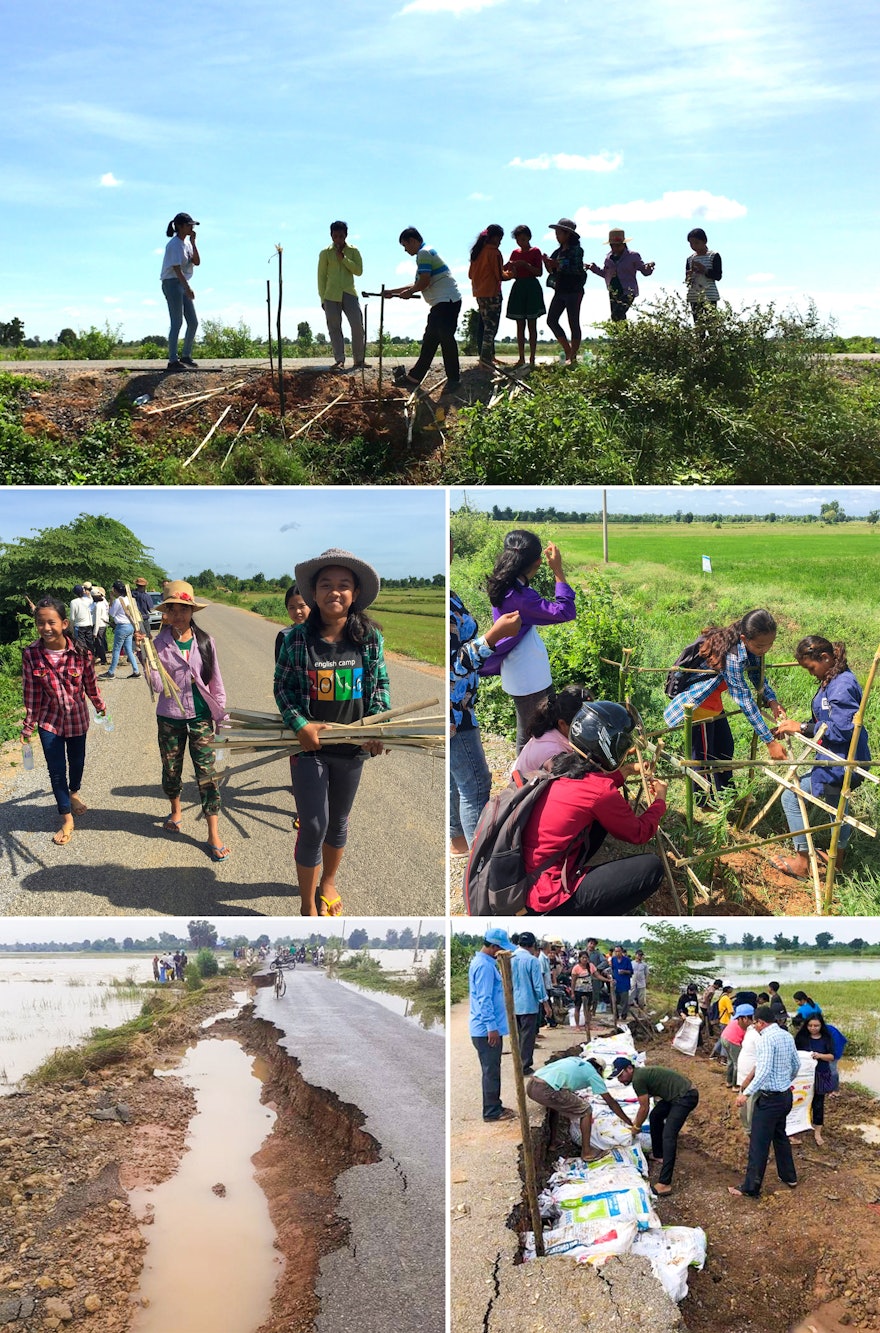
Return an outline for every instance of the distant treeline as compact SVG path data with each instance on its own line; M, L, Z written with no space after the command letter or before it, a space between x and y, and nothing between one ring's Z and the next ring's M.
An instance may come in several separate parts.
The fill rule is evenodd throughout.
M656 524L661 525L701 523L740 525L760 522L808 525L818 523L867 522L875 526L880 520L880 509L861 515L847 515L834 502L818 514L795 515L770 513L756 514L696 513L679 509L669 514L647 513L608 513L608 524L639 525ZM529 510L510 506L502 507L496 505L492 508L491 519L502 522L518 522L570 524L598 524L602 522L602 511L560 511L551 506Z
M848 942L836 941L829 932L820 932L816 937L816 942L801 941L798 935L787 937L778 933L771 938L746 932L740 940L729 940L725 934L719 934L710 943L718 953L765 952L809 954L816 956L847 956L852 954L869 957L880 956L880 944L872 944L858 937ZM620 944L631 953L637 948L645 948L650 962L650 943L646 946L643 940L600 936L598 942ZM454 938L462 944L475 950L482 946L482 935L455 933ZM570 947L583 943L587 937L585 933L581 938L572 937L566 941ZM554 930L546 933L545 938L562 938L562 932Z
M61 942L53 940L19 942L0 946L0 954L83 953L127 953L138 954L162 952L183 947L187 949L204 945L209 940L193 938L193 933L178 936L162 931L158 936L135 940L131 936L119 941L114 938ZM288 946L292 943L325 944L333 937L313 932L307 935L281 936L272 939L265 933L251 939L243 935L223 937L211 945L225 950L234 948ZM368 947L372 949L413 949L417 938L409 927L399 931L390 928L384 937L369 937L365 930L353 930L346 941L346 947L353 949ZM443 943L443 937L434 931L421 934L419 946L422 950L435 949Z
M214 591L239 592L283 592L295 581L292 573L283 573L275 578L267 577L261 572L250 578L240 578L231 573L216 573L209 568L199 573L188 575L186 580L195 588L207 593ZM433 576L408 576L401 578L382 578L382 589L420 589L445 587L445 574L438 573Z

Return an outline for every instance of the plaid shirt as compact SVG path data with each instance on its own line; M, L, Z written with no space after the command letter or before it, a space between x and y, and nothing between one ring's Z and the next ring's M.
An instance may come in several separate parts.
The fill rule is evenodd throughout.
M310 702L309 663L307 641L308 625L293 626L285 635L276 664L274 679L274 697L287 728L297 732L311 721ZM383 653L383 640L379 631L370 631L362 647L364 717L380 713L390 708L390 693L388 676Z
M487 644L484 636L479 635L476 621L467 610L456 593L450 591L450 722L458 731L478 728L478 724L474 709L479 682L479 666L492 655L493 649Z
M39 640L23 650L23 690L25 717L22 727L22 736L29 737L37 727L59 736L77 736L86 734L89 726L89 716L86 697L90 698L97 712L103 712L106 707L96 683L94 660L90 653L78 654L70 642L57 666L50 662Z
M760 1092L785 1092L790 1088L800 1069L800 1058L791 1035L775 1023L763 1029L757 1055L754 1077L744 1092L748 1096L753 1096Z
M671 729L683 724L685 705L697 706L717 690L720 678L726 683L731 698L746 717L761 740L768 743L773 740L773 734L762 716L749 688L749 679L757 690L760 686L760 659L748 651L740 640L727 656L719 674L697 677L692 685L669 701L664 711L664 720ZM763 697L767 702L776 701L776 695L766 678L761 688Z

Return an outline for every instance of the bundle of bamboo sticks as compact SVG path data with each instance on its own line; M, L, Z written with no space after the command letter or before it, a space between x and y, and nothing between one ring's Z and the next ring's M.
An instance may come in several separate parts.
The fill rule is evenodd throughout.
M413 719L411 715L438 704L437 697L411 705L398 707L376 715L365 717L353 724L332 724L319 734L321 745L356 744L377 740L389 748L412 748L437 752L443 747L449 722L442 713ZM219 731L214 739L215 748L231 753L272 750L300 752L298 734L286 728L280 713L237 709L229 709L228 715L232 725Z
M145 635L141 646L147 668L145 674L150 691L151 699L155 698L150 669L156 671L160 678L164 697L173 697L182 717L185 713L179 689L159 659L149 633L149 627L145 624L139 608L131 592L130 586L126 583L123 601L136 632Z

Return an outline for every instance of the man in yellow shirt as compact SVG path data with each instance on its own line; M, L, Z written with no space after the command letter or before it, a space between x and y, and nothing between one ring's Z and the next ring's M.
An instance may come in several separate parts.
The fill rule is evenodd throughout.
M331 345L335 359L332 370L341 370L345 362L345 349L341 318L344 313L350 325L353 362L352 369L356 370L364 365L365 347L363 320L354 281L364 271L360 251L347 244L348 225L342 221L335 221L330 225L331 245L320 252L318 266L318 293L325 314Z

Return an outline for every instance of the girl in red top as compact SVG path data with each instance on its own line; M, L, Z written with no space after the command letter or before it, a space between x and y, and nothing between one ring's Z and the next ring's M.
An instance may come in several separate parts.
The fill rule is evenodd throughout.
M650 781L652 803L644 813L636 817L620 790L630 772L620 765L633 740L634 720L623 706L605 700L586 703L571 724L569 739L575 753L556 755L549 766L556 779L538 801L522 837L523 863L530 874L545 865L527 896L528 911L543 914L625 914L640 905L657 889L664 874L657 855L643 854L591 867L587 864L600 847L607 833L620 840L642 846L654 836L665 810L666 783Z
M495 339L500 321L502 305L502 284L503 268L500 253L500 243L504 235L503 228L493 223L479 235L470 253L469 277L472 284L472 291L477 302L480 318L480 366L487 369L495 369Z
M542 255L540 249L531 245L532 234L528 226L522 224L512 232L518 248L512 251L503 272L504 279L514 279L508 301L507 318L515 320L517 329L517 340L519 359L514 369L525 366L525 330L528 323L529 341L529 366L534 369L536 362L537 334L537 319L545 314L543 291L539 279L543 271Z
M23 651L23 690L25 717L21 733L22 744L28 744L34 729L38 729L61 822L52 842L66 846L74 830L74 816L85 813L87 808L78 796L83 776L89 715L86 699L91 699L98 714L103 715L107 710L96 683L93 657L84 642L75 642L70 634L64 604L48 595L36 604L34 615L38 639Z

